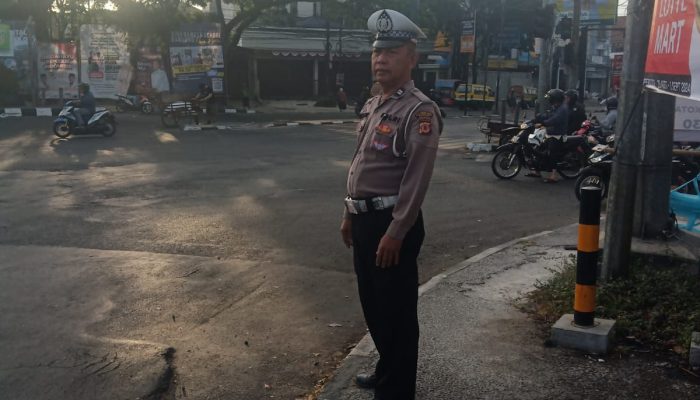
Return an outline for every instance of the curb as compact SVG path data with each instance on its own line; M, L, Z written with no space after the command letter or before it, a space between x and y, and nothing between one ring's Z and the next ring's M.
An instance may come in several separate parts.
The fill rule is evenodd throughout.
M225 114L238 114L236 113L245 114L256 114L257 112L256 110L246 109L235 109L237 108L232 109L226 108L224 111Z
M238 130L238 127L227 125L184 125L181 129L182 131L189 132L212 131L215 130Z
M60 112L62 108L40 107L34 108L16 107L11 108L0 108L0 118L15 117L32 117L53 116L57 116Z
M425 283L419 286L419 298L436 287L440 283L451 276L475 263L504 250L518 243L550 234L554 231L549 230L515 239L497 246L492 247L481 252L453 266L442 273L435 276ZM368 332L356 345L353 349L341 362L338 366L334 375L324 386L318 398L320 400L332 400L328 396L334 394L335 378L342 365L357 363L357 359L369 357L375 349L374 344ZM571 226L567 224L565 227ZM331 390L324 390L327 388Z
M469 151L474 152L494 152L499 146L495 144L487 143L467 143L466 147Z
M330 125L353 124L358 122L355 120L326 120L322 121L308 121L286 122L272 123L265 126L266 127L297 126L311 126Z

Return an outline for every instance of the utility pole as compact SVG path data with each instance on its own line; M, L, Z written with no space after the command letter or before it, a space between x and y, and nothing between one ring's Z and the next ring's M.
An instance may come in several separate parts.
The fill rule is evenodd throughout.
M616 146L617 155L613 167L609 194L603 259L602 280L628 275L631 240L632 234L637 176L637 167L640 162L640 154L644 112L641 102L644 74L654 3L647 0L629 0L626 26L625 49L626 60L623 67L623 71L620 108L615 133L617 141Z
M582 68L585 72L585 63L582 67L579 63L580 59L579 34L581 34L581 0L574 0L574 5L571 38L571 44L574 54L573 61L569 68L570 73L568 78L568 89L576 89L579 81L579 72Z
M538 98L536 112L539 113L544 111L545 95L550 86L551 74L551 64L552 36L553 32L550 29L541 39L540 57L539 64L538 89ZM545 11L548 4L548 0L542 0L542 6ZM552 18L552 15L547 15L547 18Z
M639 186L637 192L634 231L635 236L646 238L658 238L663 236L669 225L669 189L671 185L671 178L675 101L675 97L663 94L649 92L647 96L646 130L643 134L642 160L638 181Z

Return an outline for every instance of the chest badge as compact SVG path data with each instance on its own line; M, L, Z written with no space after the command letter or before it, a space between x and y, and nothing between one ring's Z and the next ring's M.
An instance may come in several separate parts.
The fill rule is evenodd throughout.
M388 124L383 123L378 125L375 130L378 134L386 136L390 135L393 131L393 127Z

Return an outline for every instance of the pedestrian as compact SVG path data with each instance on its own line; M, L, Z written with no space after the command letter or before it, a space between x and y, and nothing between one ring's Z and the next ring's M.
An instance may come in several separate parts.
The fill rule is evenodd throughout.
M425 235L421 208L432 173L442 126L442 120L437 105L416 88L411 78L411 70L418 64L417 39L427 38L414 23L401 13L391 10L379 10L369 18L368 25L376 35L372 55L372 72L381 89L381 93L369 99L361 111L363 118L358 126L358 145L349 170L344 214L341 226L341 233L344 243L352 248L360 300L366 322L380 357L373 372L356 376L357 386L374 390L376 400L410 400L415 398L419 329L417 313L418 287L417 259Z
M193 104L193 108L196 113L194 117L194 121L196 125L199 125L199 117L202 112L202 107L203 103L206 106L207 124L210 124L212 122L215 112L215 101L212 89L207 83L200 83L199 87L199 91L192 100Z
M347 96L343 88L341 86L338 90L337 95L337 104L340 111L344 111L347 107Z

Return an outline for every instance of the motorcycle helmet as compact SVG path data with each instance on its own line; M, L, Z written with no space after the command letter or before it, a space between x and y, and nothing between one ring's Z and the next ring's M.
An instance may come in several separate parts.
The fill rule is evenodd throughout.
M569 90L565 92L565 96L570 98L569 103L572 104L572 105L577 103L578 99L578 92L575 90Z
M560 89L551 89L546 93L545 98L550 104L551 105L558 104L562 104L564 100L565 92Z
M85 83L81 83L80 85L79 83L79 90L84 91L82 92L87 92L91 89L90 88L89 84Z
M608 110L613 110L618 108L618 101L616 97L611 97L606 100L606 106Z

